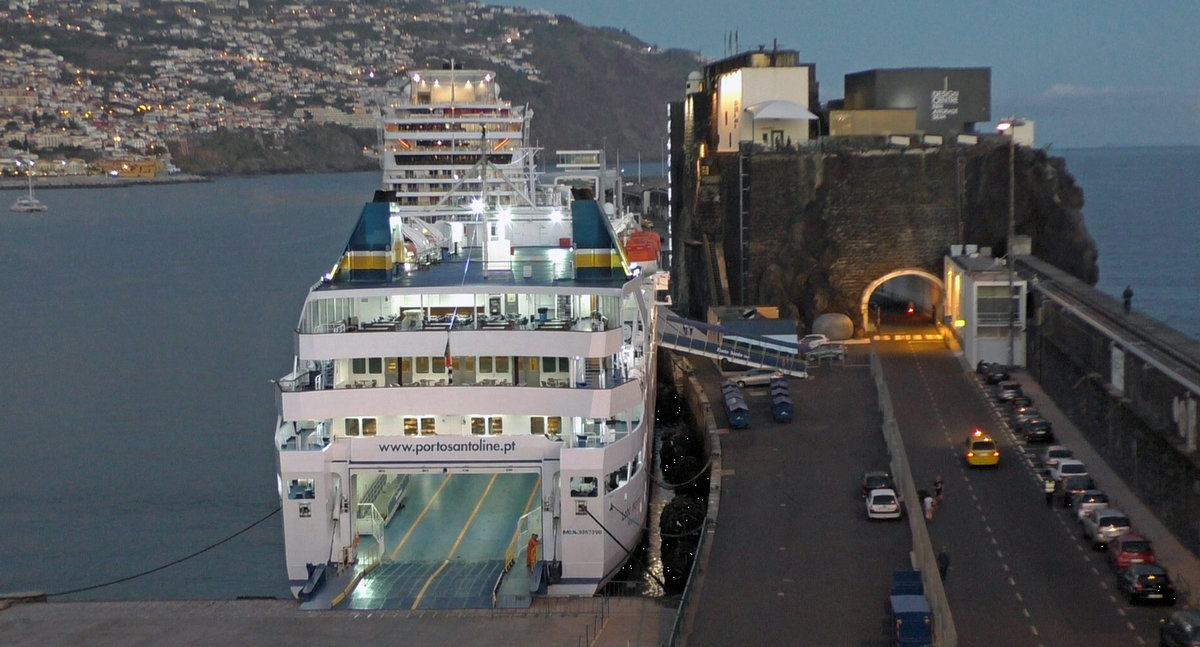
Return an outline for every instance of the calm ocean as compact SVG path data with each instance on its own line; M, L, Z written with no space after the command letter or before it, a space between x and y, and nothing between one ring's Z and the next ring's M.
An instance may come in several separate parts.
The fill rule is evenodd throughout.
M271 436L275 414L270 380L287 372L294 347L291 335L307 288L336 261L362 205L377 185L378 173L223 179L203 184L39 191L48 213L0 215L0 272L9 277L2 291L5 312L0 349L0 423L6 431L0 462L0 592L41 590L53 593L96 585L156 568L221 541L271 513L277 506ZM1127 283L1135 289L1134 307L1200 339L1200 181L1200 148L1058 150L1087 194L1086 223L1100 249L1100 289L1117 297ZM61 599L196 599L288 595L279 518L273 518L191 560L126 582L67 596ZM16 191L0 192L0 208L15 199Z

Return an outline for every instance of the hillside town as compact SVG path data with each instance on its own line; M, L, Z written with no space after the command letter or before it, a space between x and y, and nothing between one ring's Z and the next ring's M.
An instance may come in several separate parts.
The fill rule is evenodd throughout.
M249 0L117 0L81 4L64 0L9 0L0 6L0 20L7 26L0 40L0 124L0 175L22 174L32 168L35 175L153 175L173 172L171 144L187 149L188 137L223 129L249 129L276 136L312 124L336 123L358 128L374 127L369 104L383 86L409 66L430 64L421 51L458 51L484 58L510 76L543 83L539 71L529 60L532 49L525 39L530 30L557 25L559 18L547 12L487 6L477 2L329 2L260 3Z

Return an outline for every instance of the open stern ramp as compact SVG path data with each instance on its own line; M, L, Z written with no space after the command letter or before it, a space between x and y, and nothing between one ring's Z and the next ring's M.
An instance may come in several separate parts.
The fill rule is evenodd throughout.
M377 554L379 563L363 569L363 575L337 606L352 609L438 609L493 608L500 590L528 590L528 575L525 568L515 568L522 516L532 509L540 509L542 480L538 471L490 473L451 471L407 475L406 502L378 536L364 536L359 554ZM362 478L369 478L376 472L363 470ZM524 582L506 581L524 578Z

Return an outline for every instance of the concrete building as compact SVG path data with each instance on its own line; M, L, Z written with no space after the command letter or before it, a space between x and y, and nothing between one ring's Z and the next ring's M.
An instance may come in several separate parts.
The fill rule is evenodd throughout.
M873 69L845 75L843 109L851 111L914 110L916 132L948 136L975 132L975 123L990 121L990 68L932 68Z
M980 251L975 245L953 245L944 260L944 278L945 294L943 322L947 324L961 346L965 357L971 365L984 361L1019 366L1025 365L1026 280L1012 273L1004 261L992 257L987 249Z
M762 47L757 51L733 56L708 65L698 80L694 74L689 80L688 96L695 105L691 111L697 122L708 127L703 137L708 149L715 153L732 153L738 151L743 142L753 142L768 149L800 144L815 138L818 124L817 110L819 105L814 63L800 63L796 51L774 49L767 51Z

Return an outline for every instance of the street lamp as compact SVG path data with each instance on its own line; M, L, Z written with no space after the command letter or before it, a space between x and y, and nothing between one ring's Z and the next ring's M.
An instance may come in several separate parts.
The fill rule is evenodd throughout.
M1016 302L1013 296L1015 284L1015 260L1013 246L1015 235L1015 128L1024 125L1023 121L1014 117L1010 117L997 123L996 130L1008 138L1009 157L1008 161L1009 175L1009 202L1008 225L1006 248L1006 261L1008 268L1008 364L1010 368L1015 366L1015 323L1017 312Z

